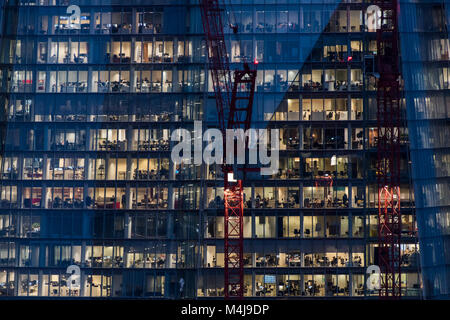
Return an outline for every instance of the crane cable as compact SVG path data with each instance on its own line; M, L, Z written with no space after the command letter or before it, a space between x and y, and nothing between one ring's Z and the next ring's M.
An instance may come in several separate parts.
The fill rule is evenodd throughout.
M229 28L233 31L232 35L234 35L238 43L239 47L239 52L241 61L240 62L246 63L246 61L245 56L241 53L242 45L240 34L239 25L237 22L236 16L234 11L232 7L231 0L224 0L223 5L224 3L225 11L224 9ZM232 37L230 35L230 44L231 44ZM231 61L233 57L229 57ZM229 14L226 14L228 10ZM233 52L230 52L230 56L231 54ZM231 51L232 47L230 46Z

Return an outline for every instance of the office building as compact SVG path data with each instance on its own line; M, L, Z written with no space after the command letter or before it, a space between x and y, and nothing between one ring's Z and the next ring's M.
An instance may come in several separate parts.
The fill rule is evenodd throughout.
M75 0L5 0L2 12L1 71L2 140L0 210L0 296L5 297L43 297L180 298L180 279L184 279L184 298L222 298L224 291L223 177L219 165L175 165L171 160L171 133L178 128L194 129L194 121L202 121L204 129L218 125L198 0ZM240 29L234 36L228 23L224 26L232 69L244 60L258 62L253 118L253 127L280 129L280 169L271 177L250 173L244 183L244 281L246 298L323 298L376 299L379 293L366 289L367 267L377 263L378 221L376 167L377 112L376 95L376 31L367 26L365 12L371 1L232 0L226 9L228 19ZM409 144L406 116L401 148L402 278L403 297L421 297L420 265L413 184L409 161L409 145L414 147L412 172L418 172L422 145ZM421 92L422 106L442 106L448 85L448 39L427 34L430 38L428 50L439 56L436 68L443 75L431 98L426 88ZM70 289L68 267L80 266L80 289ZM448 152L438 160L429 155L430 164L448 163ZM431 11L443 18L442 6L436 2ZM441 36L446 24L444 20L435 28ZM406 93L405 102L414 104L415 98ZM449 113L441 110L437 114L448 120ZM408 117L412 119L414 107L408 107ZM438 174L448 176L448 165ZM412 68L405 59L404 69ZM419 36L416 48L422 48Z

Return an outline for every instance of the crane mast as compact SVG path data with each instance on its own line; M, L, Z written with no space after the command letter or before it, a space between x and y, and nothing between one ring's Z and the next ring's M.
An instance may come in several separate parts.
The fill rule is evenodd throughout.
M234 70L232 80L229 60L224 37L222 16L223 10L220 6L219 0L200 0L200 4L203 26L206 38L209 64L216 103L219 126L224 138L224 161L222 165L222 170L224 174L224 292L225 298L242 298L244 294L243 249L243 181L234 179L237 172L237 167L225 162L227 152L225 138L227 129L250 129L256 76L256 70L252 70L244 58L243 69ZM234 33L238 32L237 26L231 26ZM241 168L245 176L245 167ZM249 140L245 139L246 148Z
M399 57L398 11L398 0L376 0L372 2L379 7L381 12L380 27L377 31L377 58L379 73L379 78L377 84L377 123L378 127L377 162L378 206L378 239L379 243L378 256L378 262L381 273L380 289L379 294L381 299L398 299L401 295L401 261L400 242L401 238L400 183L400 156L401 152L400 131L402 123Z

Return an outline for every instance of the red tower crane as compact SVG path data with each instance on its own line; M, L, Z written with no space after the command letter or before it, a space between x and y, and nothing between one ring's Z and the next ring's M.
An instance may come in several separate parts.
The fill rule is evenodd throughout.
M232 80L229 60L224 37L222 17L223 11L218 0L200 0L202 21L207 43L209 66L211 73L220 130L221 130L224 138L224 156L226 153L225 133L227 129L249 129L251 121L256 75L256 70L251 70L249 65L244 61L243 69L234 71ZM225 155L222 167L224 174L224 284L225 298L242 298L244 293L243 252L243 189L242 180L236 180L234 176L237 172L235 167L230 164L225 163ZM231 26L234 33L238 32L237 26Z
M381 287L379 293L381 299L398 299L401 295L401 266L400 247L401 227L400 194L400 131L402 123L399 57L398 8L398 0L374 0L373 4L379 6L381 13L381 22L377 31L377 60L379 76L377 84L377 123L378 127L377 160L378 208L378 238L379 242L378 261L381 273Z

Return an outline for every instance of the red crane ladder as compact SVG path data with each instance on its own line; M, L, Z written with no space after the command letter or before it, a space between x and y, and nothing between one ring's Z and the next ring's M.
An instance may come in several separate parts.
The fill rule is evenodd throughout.
M219 6L218 0L200 0L202 20L207 42L209 62L211 72L220 129L225 137L226 129L242 129L246 130L250 127L255 86L256 70L250 70L248 64L244 63L244 70L235 70L233 85L231 81L229 62L223 32L223 25L221 15L222 10ZM224 232L224 272L224 288L225 298L242 298L244 293L243 250L243 195L242 180L234 180L234 173L239 172L229 164L224 164L222 168L224 175ZM224 155L226 155L226 142L224 138ZM229 119L224 119L227 113ZM246 146L249 141L245 140Z
M381 25L377 33L377 54L379 75L377 91L377 123L378 127L377 160L378 208L378 240L379 244L378 255L378 262L381 273L381 287L379 293L380 298L398 299L401 295L401 264L400 247L401 225L400 198L400 130L402 124L401 117L401 106L398 29L398 0L376 0L372 2L381 9Z
M232 181L233 173L237 173L237 169L233 170L231 166L224 166L225 179L224 180L224 200L225 210L224 215L225 229L224 260L225 270L225 298L235 297L242 298L244 293L243 250L243 193L242 180ZM236 70L234 73L234 81L228 125L228 129L241 129L246 130L250 127L255 86L256 74L256 70L250 70L246 64L244 70ZM246 147L249 141L245 141ZM245 166L244 169L244 176L245 178Z

